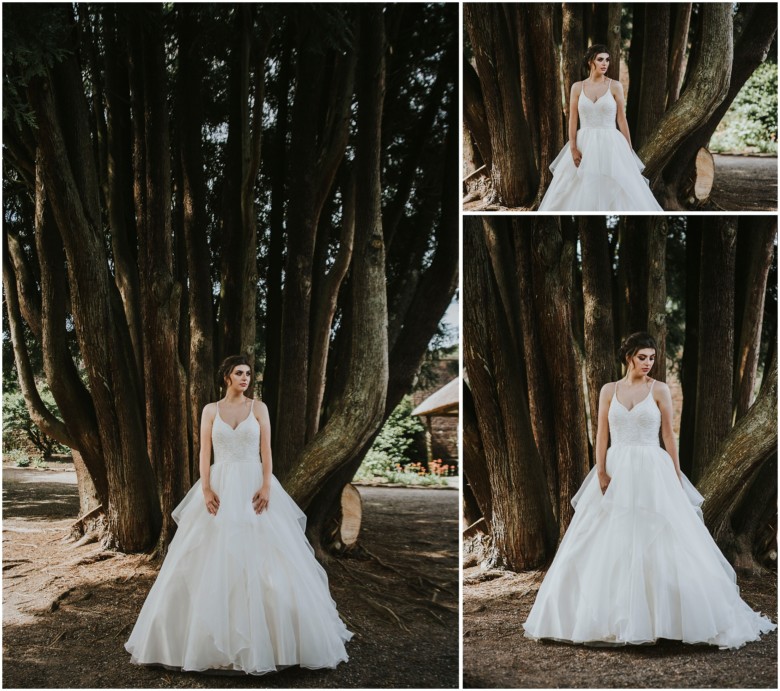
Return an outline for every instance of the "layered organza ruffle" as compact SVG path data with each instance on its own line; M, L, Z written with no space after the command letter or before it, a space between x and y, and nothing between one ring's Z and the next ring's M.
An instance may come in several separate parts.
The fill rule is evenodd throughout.
M681 486L671 458L660 446L624 445L609 448L606 469L612 479L605 494L601 492L594 467L574 499L575 514L542 585L524 628L526 637L605 645L652 643L661 638L716 645L722 648L737 648L777 627L767 618L753 611L740 597L734 571L716 545L701 518L702 497L685 477Z
M628 144L624 136L614 127L586 127L577 132L577 146L582 155L579 167L575 166L568 144L558 155L550 166L553 175L553 179L539 207L539 211L587 212L592 211L621 212L663 211L650 190L647 179L642 176L644 165Z
M137 664L157 664L190 671L221 670L260 674L293 665L311 668L333 667L348 659L344 643L352 637L340 618L328 588L327 574L316 560L304 533L305 516L273 476L268 510L257 516L252 508L251 497L262 484L262 465L258 462L218 462L211 467L211 485L221 500L217 516L211 516L205 507L199 480L172 514L179 526L159 575L144 604L136 624L125 646Z

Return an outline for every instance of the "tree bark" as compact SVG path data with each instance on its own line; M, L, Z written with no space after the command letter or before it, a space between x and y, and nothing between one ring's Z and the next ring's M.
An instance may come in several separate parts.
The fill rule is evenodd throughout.
M732 24L732 7L727 4L703 4L701 8L702 17L700 51L694 64L684 92L679 99L655 124L638 153L645 166L644 174L652 181L656 179L672 159L676 151L688 136L710 118L727 94L730 82L733 53ZM666 71L665 67L662 75L665 79Z
M767 375L767 386L763 387L755 404L722 441L697 486L705 499L703 506L705 521L715 537L724 529L749 488L749 481L776 451L778 438L777 431L777 369L776 363Z
M584 393L582 386L582 367L572 332L571 306L572 294L572 265L577 247L573 241L564 240L558 220L546 216L535 221L533 237L533 276L535 295L535 310L539 324L540 337L545 359L554 410L555 449L557 462L559 537L562 537L573 515L573 508L570 502L588 471L589 460Z
M517 354L512 352L508 328L502 311L496 309L497 298L479 220L468 216L464 221L464 291L472 297L464 303L464 363L472 390L478 426L491 485L492 519L491 523L492 553L488 559L492 566L505 565L514 570L533 568L545 562L554 543L555 527L551 509L544 486L544 476L533 438L525 396L519 386L519 364Z
M483 161L487 167L489 176L493 165L493 161L490 130L488 125L480 80L473 66L468 62L464 61L462 68L463 90L463 119L467 129L471 135Z
M672 30L669 51L667 86L668 93L666 106L668 110L679 98L687 63L687 48L692 8L692 3L680 3L671 5L672 12L671 21Z
M714 459L716 450L731 429L734 344L734 272L736 248L737 219L719 216L714 227L703 233L702 243L699 295L699 342L708 355L699 358L697 382L695 428L693 455L693 478L696 483L703 478Z
M478 421L473 398L469 385L464 382L462 387L463 397L461 408L463 419L463 468L465 478L481 515L485 519L486 525L485 532L489 532L492 520L492 503L490 475L485 458L485 452L480 435Z
M622 3L608 3L606 6L607 11L606 44L611 58L610 65L606 77L619 81L620 77L621 51L621 25Z
M565 108L565 113L569 113L569 100L572 84L581 79L581 63L585 48L583 33L583 3L562 3L562 59L563 81L563 104Z
M652 376L662 382L666 382L666 359L667 311L666 304L667 300L666 279L666 250L668 238L668 227L664 216L658 216L649 220L650 224L648 230L648 281L647 330L655 340L657 345L655 364L652 371Z
M494 189L501 201L508 206L517 207L530 202L537 189L537 173L533 164L531 137L524 115L520 87L521 78L502 8L498 5L466 3L464 7L464 23L469 35L475 58L476 69L481 84L488 126L490 133L492 157L491 175Z
M736 317L735 342L736 347L733 392L733 412L735 421L745 416L753 401L759 354L768 274L772 262L777 234L777 219L773 217L757 217L750 228L743 228L737 238L737 262L735 307Z
M632 142L635 150L644 145L655 126L664 114L666 103L670 21L670 7L668 3L656 3L645 12L641 85L639 92L639 111L637 128L633 135Z
M580 229L579 235L582 254L582 274L585 318L584 325L585 358L591 426L591 443L595 445L598 419L598 405L601 386L616 379L614 348L615 337L614 333L611 282L612 269L610 264L608 234L604 219L594 217L581 217L579 221Z

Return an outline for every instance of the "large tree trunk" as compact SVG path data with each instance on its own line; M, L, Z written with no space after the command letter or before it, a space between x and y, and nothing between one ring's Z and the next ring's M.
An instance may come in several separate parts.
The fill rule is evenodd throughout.
M135 201L139 246L139 272L149 278L141 284L142 339L144 351L144 379L155 384L146 388L145 402L147 457L153 461L162 516L162 526L158 547L164 552L176 528L171 513L188 489L187 383L185 371L180 362L178 349L181 285L174 280L170 196L170 155L168 114L166 96L163 19L161 10L151 15L148 22L133 24L131 36L130 82L133 101L133 132L136 179Z
M745 12L748 17L742 32L734 47L733 66L725 95L717 107L712 110L708 117L701 120L698 127L690 131L686 139L675 153L673 158L665 169L664 176L670 197L675 196L675 204L679 207L692 197L692 191L695 180L695 164L696 156L700 148L707 146L713 133L747 80L765 59L777 31L777 14L774 7L765 3L745 3L740 5L740 13Z
M465 28L468 32L474 53L476 68L480 80L491 141L492 160L491 175L494 189L502 203L515 207L530 202L536 191L536 172L533 162L530 133L524 115L520 88L521 78L505 18L499 5L466 3L463 8Z
M181 60L176 102L178 142L181 171L181 187L183 214L182 224L185 243L188 287L189 334L188 381L189 408L192 451L190 462L190 482L194 482L199 476L200 424L201 412L206 404L216 399L214 380L213 315L211 278L209 274L210 252L207 233L202 230L207 227L206 208L206 187L203 171L203 149L201 137L203 122L203 106L200 87L204 74L203 64L197 53L198 29L191 12L181 11L177 14L180 30L180 51L187 58Z
M696 483L705 475L714 458L716 449L731 430L734 344L733 324L734 320L734 270L736 250L737 222L736 218L718 217L714 228L706 229L702 238L699 296L699 335L700 350L706 352L706 357L699 357L697 383L695 427L693 455L693 478Z
M667 84L666 80L669 48L669 39L670 7L668 3L658 3L649 7L645 14L641 84L639 91L639 113L637 127L632 138L633 145L636 150L645 143L656 124L664 114L666 104Z
M612 272L610 263L608 233L604 220L596 217L584 217L579 220L580 229L579 233L582 255L582 272L584 307L584 333L586 372L591 425L591 441L595 446L598 418L598 405L601 386L617 378L613 348L615 340L613 321L612 290L610 279Z
M777 427L777 368L776 363L767 375L767 385L763 387L755 404L724 439L713 455L697 487L705 499L703 506L705 520L717 540L723 531L727 531L733 514L750 488L750 481L766 461L776 453L778 440Z
M492 521L492 500L490 476L485 457L485 451L481 439L474 401L469 385L464 382L463 387L463 399L461 403L461 410L463 422L463 468L466 481L472 495L478 507L480 515L485 519L486 529L482 532L489 532Z
M692 3L676 3L671 6L671 24L672 30L670 38L667 85L668 95L666 108L670 107L678 100L687 64L687 48L692 8Z
M777 217L760 217L754 220L756 227L740 232L737 243L735 287L735 312L736 316L735 331L735 360L733 394L733 409L735 421L744 416L752 404L758 365L767 281L777 235Z
M572 84L581 79L581 63L584 52L583 23L583 3L574 2L562 4L562 61L563 83L563 102L567 116L569 111L569 100Z
M733 23L731 4L706 4L701 5L702 16L700 50L684 91L679 99L657 122L646 138L646 142L637 153L645 164L644 174L653 181L660 175L684 140L710 117L726 96L730 84L733 50L732 27ZM666 71L665 65L662 74L665 79ZM652 78L659 78L657 74Z
M557 463L559 536L562 537L573 515L571 500L588 471L589 461L584 394L582 386L582 367L572 331L572 266L576 250L575 241L564 240L559 221L550 217L536 219L533 236L533 274L536 313L540 324L540 338L544 354L553 404L553 424L555 432L555 450Z
M464 62L462 68L463 92L463 119L484 163L487 167L489 176L493 163L490 131L488 125L481 85L477 74L473 66L468 62Z
M647 330L655 339L657 346L655 363L652 374L654 378L662 382L666 382L666 339L667 329L666 320L667 316L666 265L666 251L668 236L668 227L665 217L650 218L650 225L647 231L648 235L648 281Z
M108 274L102 234L86 214L74 177L57 114L49 81L38 79L30 83L29 94L39 125L40 161L56 224L62 234L66 254L75 326L80 349L84 357L89 384L95 406L102 451L106 467L109 501L107 512L110 541L120 549L134 551L149 547L159 535L160 511L154 487L154 479L146 448L146 433L136 404L140 396L132 375L135 357L128 350L129 335L122 332L123 319L114 314L111 291L116 289ZM79 70L74 62L69 69Z
M378 429L384 412L388 378L387 323L387 300L385 284L385 251L381 220L381 180L380 176L382 109L385 87L385 39L381 6L361 8L360 32L361 60L358 86L358 132L355 157L356 196L354 259L351 277L353 288L353 312L349 367L344 395L334 404L334 411L325 425L303 451L298 463L288 478L288 490L301 507L307 507L326 478L337 468L354 459L367 441Z
M518 355L512 351L512 341L503 311L496 308L499 303L491 275L490 264L478 219L466 218L464 233L464 287L466 294L473 297L464 303L464 362L473 394L478 426L490 479L492 515L491 525L492 553L489 559L491 566L505 565L513 569L536 568L545 561L554 542L555 529L541 465L533 439L525 396L519 385L520 377Z

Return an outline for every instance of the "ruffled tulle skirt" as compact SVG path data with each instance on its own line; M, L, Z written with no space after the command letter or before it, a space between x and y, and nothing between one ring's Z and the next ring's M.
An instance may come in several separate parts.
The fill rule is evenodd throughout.
M216 517L206 510L199 480L172 514L179 525L162 567L125 646L136 664L157 664L190 671L223 670L260 674L293 665L311 668L333 667L348 658L344 643L351 638L330 595L326 573L315 558L304 533L305 516L273 476L268 510L257 516L250 501L255 491L262 486L262 466L257 462L219 462L211 467L211 484L221 501Z
M722 648L736 648L777 627L768 619L755 612L741 599L734 572L704 525L699 507L703 499L685 477L681 487L670 456L658 446L619 446L608 449L607 472L612 478L606 492L602 494L594 467L575 497L575 514L541 587L524 627L526 637L606 645L653 643L660 638L716 645Z
M579 167L575 166L568 144L559 154L550 166L553 175L553 179L539 207L539 211L602 211L617 212L662 211L649 188L648 180L641 175L644 165L619 131L614 128L581 128L577 134L577 145L582 155Z

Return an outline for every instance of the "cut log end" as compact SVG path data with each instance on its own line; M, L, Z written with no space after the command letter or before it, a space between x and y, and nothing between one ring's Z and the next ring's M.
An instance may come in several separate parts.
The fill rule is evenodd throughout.
M340 541L346 549L352 548L357 542L360 531L362 518L362 502L360 494L356 487L351 484L346 484L342 492L341 501L341 509L342 517L340 527Z
M698 151L695 164L696 170L696 177L694 185L694 194L698 202L706 201L709 197L712 190L714 179L714 159L712 155L706 148L702 147Z

